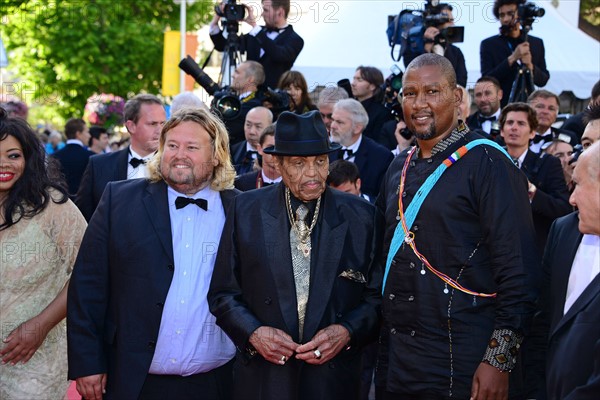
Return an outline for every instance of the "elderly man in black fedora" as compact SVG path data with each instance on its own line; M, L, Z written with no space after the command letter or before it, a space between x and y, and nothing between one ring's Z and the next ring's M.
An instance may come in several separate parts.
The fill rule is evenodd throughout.
M285 112L277 120L274 145L265 149L265 153L276 155L283 183L240 195L229 210L217 256L216 265L208 296L211 312L217 317L217 323L232 339L238 350L235 367L234 399L358 399L361 347L375 338L379 322L382 269L373 259L374 247L381 242L374 237L374 209L368 202L356 196L331 189L326 186L328 171L328 153L339 150L339 145L330 142L325 126L318 112L314 111L301 115Z

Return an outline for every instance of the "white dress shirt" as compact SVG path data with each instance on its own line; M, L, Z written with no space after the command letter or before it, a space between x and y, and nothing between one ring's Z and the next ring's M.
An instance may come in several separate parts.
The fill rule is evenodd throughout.
M595 235L585 234L579 246L570 272L564 307L564 314L566 314L570 308L600 271L600 236Z
M148 161L152 158L155 153L151 153L145 157L141 157L138 153L136 153L130 145L129 149L128 164L127 175L127 179L148 178L149 176L148 165ZM140 164L139 166L135 168L129 163L132 158L137 158L146 161L144 164Z
M158 338L152 363L149 372L153 374L163 374L187 376L194 374L206 372L223 365L235 356L235 346L222 330L216 325L215 318L209 311L207 296L223 226L225 222L225 214L219 193L208 187L190 197L203 198L209 202L207 212L194 204L190 204L180 209L175 208L175 199L180 196L187 197L168 187L168 200L171 225L174 260L174 274L164 306Z
M539 154L544 143L544 141L541 141L537 143L531 143L529 149L534 152ZM536 136L540 136L543 137L547 136L552 135L552 133L551 128L548 128L548 130L542 134L537 133L536 131Z
M358 150L362 141L362 133L357 140L356 142L349 146L348 147L342 146L342 150L346 150L347 149L352 150L353 153L352 156L348 157L348 153L344 153L344 160L351 162L354 162L355 160L356 153Z

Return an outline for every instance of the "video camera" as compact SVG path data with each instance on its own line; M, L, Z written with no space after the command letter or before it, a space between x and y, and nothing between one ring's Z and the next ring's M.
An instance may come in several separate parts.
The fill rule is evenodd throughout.
M239 23L245 19L246 15L246 9L245 5L236 3L236 0L226 0L221 3L217 3L214 8L215 13L222 18L225 24L224 28L230 35L235 34L239 31Z
M521 24L522 27L528 30L531 30L531 27L536 18L543 17L545 14L545 9L537 6L533 3L527 2L518 6L518 13Z
M230 87L220 88L200 67L191 56L187 55L187 57L181 60L179 64L179 68L192 77L201 87L205 89L207 93L213 97L211 104L211 109L221 115L224 120L230 120L235 118L239 115L241 107L241 103L239 99Z
M423 36L425 29L432 26L437 27L450 21L449 17L443 12L448 5L437 0L427 0L423 10L402 10L399 15L392 15L388 16L388 23L387 34L390 46L392 47L391 53L393 61L399 61L402 56L408 51L416 54L420 54L424 53L425 40ZM464 41L464 27L451 26L440 30L440 33L436 37L435 43L445 47L449 43L459 43ZM400 50L396 59L394 55L394 49L395 45L400 45Z
M220 17L224 18L229 22L231 21L240 22L244 20L246 15L246 9L244 5L240 4L236 4L236 0L226 0L220 4L216 4L214 8L216 14ZM221 10L221 4L223 5L223 10Z

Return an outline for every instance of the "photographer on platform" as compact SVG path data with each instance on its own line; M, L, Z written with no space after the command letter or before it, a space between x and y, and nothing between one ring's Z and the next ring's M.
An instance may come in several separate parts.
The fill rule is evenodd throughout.
M426 19L426 28L423 33L424 41L424 50L428 53L434 53L446 57L451 63L455 70L457 78L457 83L466 88L467 80L467 73L464 55L461 50L447 39L445 29L454 25L453 7L449 4L445 3L441 3L433 9L434 14L430 14ZM421 54L408 49L404 56L404 60L405 68L415 58Z
M246 53L246 60L258 61L264 67L266 78L265 83L267 87L275 88L281 75L286 71L290 70L303 47L304 43L303 39L294 31L292 26L287 23L287 19L290 8L290 0L262 0L263 11L262 15L265 26L256 25L257 18L254 16L252 7L244 5L246 12L243 21L252 26L252 31L240 37L240 53ZM226 47L228 38L228 32L224 32L219 26L220 16L216 13L210 25L210 36L217 51L224 51ZM236 0L226 0L222 3L227 7L234 6Z
M513 85L519 74L520 66L526 66L533 78L533 84L539 87L545 86L549 79L550 75L546 67L544 43L541 39L527 34L534 19L543 15L544 11L531 3L527 3L523 0L496 0L493 9L494 16L501 22L500 34L483 40L480 46L480 63L482 76L492 76L499 80L504 95L501 102L501 108L508 104ZM527 16L518 14L523 13L527 12Z

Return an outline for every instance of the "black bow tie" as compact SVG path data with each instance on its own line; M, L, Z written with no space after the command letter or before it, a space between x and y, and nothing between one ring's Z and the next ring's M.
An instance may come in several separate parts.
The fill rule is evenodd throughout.
M133 168L137 168L140 164L146 164L146 160L137 158L133 156L129 162L129 163Z
M265 26L264 28L266 33L270 33L275 32L279 33L283 30L282 29L274 27Z
M179 196L178 198L177 196L175 203L176 209L180 209L185 207L190 204L194 204L203 209L206 211L208 206L208 204L207 200L199 198L200 199L196 199Z
M532 140L533 143L536 144L540 143L540 142L544 143L552 141L552 135L541 136L536 134Z
M352 149L341 149L338 151L338 155L339 159L343 159L342 160L351 158L354 154L354 153ZM344 157L345 152L347 155L347 157Z
M248 160L254 160L254 155L258 155L258 151L248 150L246 152L245 159Z
M482 124L486 121L488 121L492 122L496 121L496 116L491 116L487 117L480 114L478 116L478 120L480 124Z

